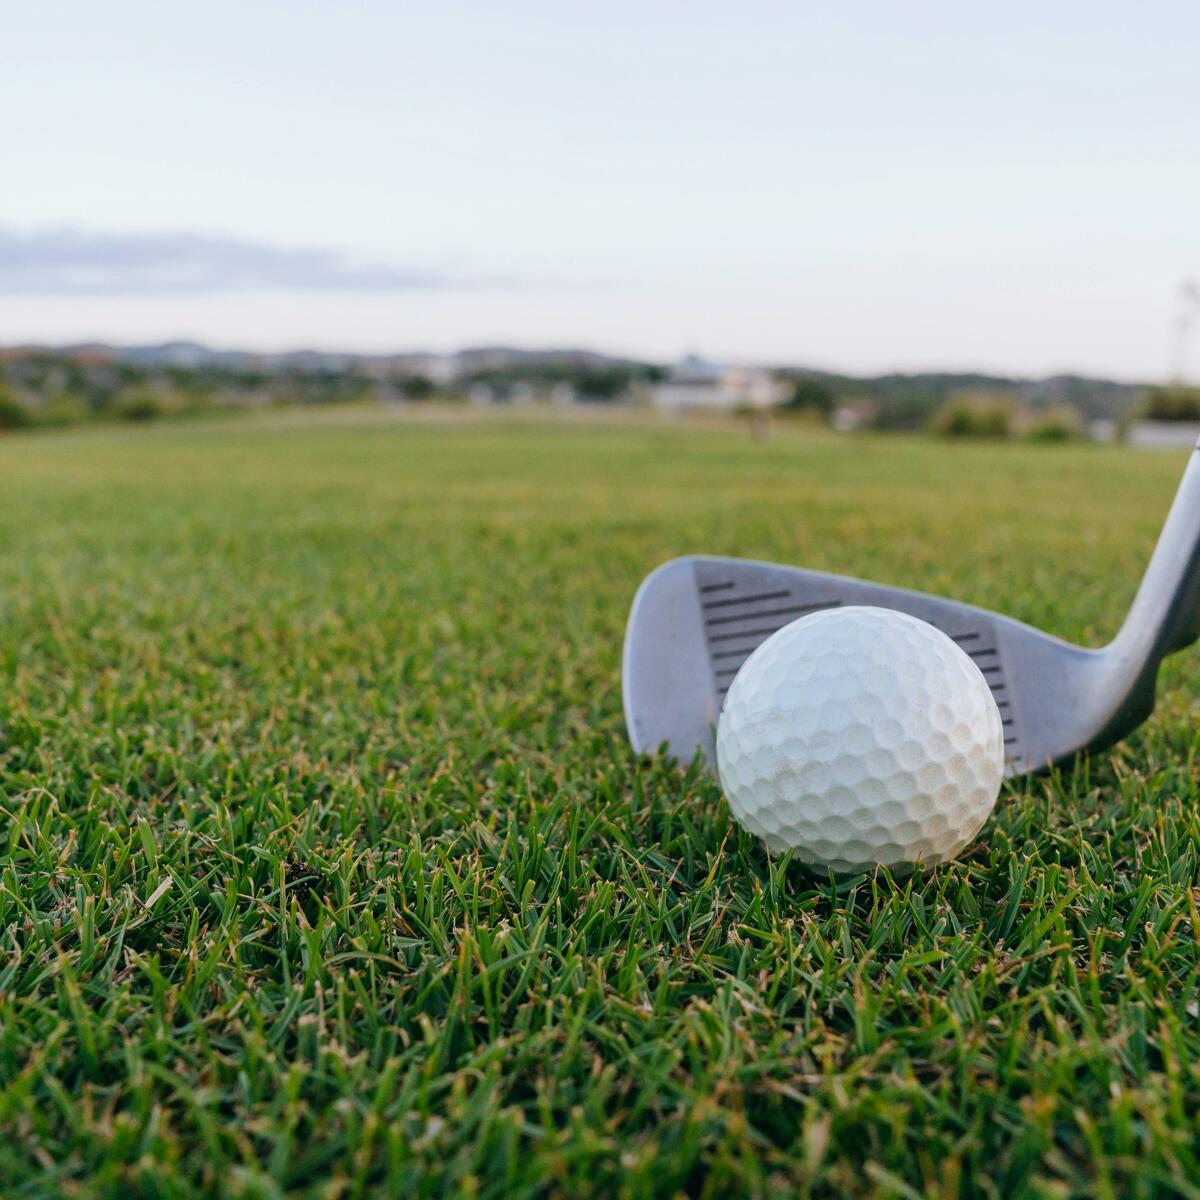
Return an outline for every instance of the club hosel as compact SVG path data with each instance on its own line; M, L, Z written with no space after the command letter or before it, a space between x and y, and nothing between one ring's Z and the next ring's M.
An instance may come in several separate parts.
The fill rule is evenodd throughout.
M1191 455L1168 516L1128 615L1113 645L1155 660L1190 645L1200 636L1200 444L1199 440Z

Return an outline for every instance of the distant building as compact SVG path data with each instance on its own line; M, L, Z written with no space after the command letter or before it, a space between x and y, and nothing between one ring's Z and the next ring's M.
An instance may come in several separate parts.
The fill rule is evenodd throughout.
M871 427L877 419L879 407L877 403L864 399L852 399L837 404L830 416L830 426L838 432L847 433Z
M1113 443L1119 440L1120 430L1119 424L1116 420L1109 418L1097 418L1087 422L1086 428L1088 436L1091 440L1102 443Z
M114 361L115 355L111 348L104 346L81 346L72 348L65 352L65 356L78 366L88 368L106 366Z
M479 382L472 384L468 390L468 399L474 406L504 405L522 407L532 404L536 398L536 390L530 383L522 381L507 383L489 383Z
M409 367L413 374L423 376L440 385L452 383L458 376L458 366L454 355L434 354L412 355Z
M358 370L366 377L385 381L408 377L424 377L441 387L454 382L458 374L457 363L453 355L414 353L379 356L365 356L356 363Z
M1188 447L1196 444L1200 436L1200 422L1179 421L1137 420L1129 425L1125 439L1129 445L1140 448L1159 448Z
M761 368L725 365L708 362L695 356L688 356L672 367L666 379L652 389L652 401L656 407L668 411L703 409L730 411L745 407L768 409L784 402L789 394L788 384L775 378L772 373Z

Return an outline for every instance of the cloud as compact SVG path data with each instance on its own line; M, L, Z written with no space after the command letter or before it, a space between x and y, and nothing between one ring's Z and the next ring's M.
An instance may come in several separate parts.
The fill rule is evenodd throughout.
M413 290L484 282L415 267L359 260L333 250L309 247L283 247L254 241L185 232L141 233L105 233L66 228L23 233L0 230L0 294L84 295L248 290L257 289Z

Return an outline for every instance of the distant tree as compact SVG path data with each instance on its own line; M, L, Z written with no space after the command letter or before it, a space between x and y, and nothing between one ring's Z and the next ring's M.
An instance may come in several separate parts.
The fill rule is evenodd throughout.
M123 396L116 406L116 414L121 420L133 422L144 422L152 420L162 415L164 411L164 406L158 397L152 392L142 389L137 389Z
M77 424L86 420L91 414L89 407L83 398L74 392L64 391L51 398L39 414L39 423L49 426L65 426Z
M119 387L128 388L147 382L151 376L149 370L137 364L126 362L119 362L114 365L113 373Z
M1175 385L1175 386L1152 388L1147 394L1145 412L1149 419L1161 421L1200 421L1200 388Z
M960 438L1006 439L1011 433L1011 412L1008 406L999 402L960 396L950 401L939 410L932 423L932 430L945 438Z
M18 399L11 390L0 382L0 432L14 430L27 427L34 423L34 416L30 409Z
M1069 406L1057 406L1042 412L1024 434L1027 440L1038 442L1059 442L1071 440L1079 436L1081 431L1081 421L1078 412Z
M617 399L627 391L631 382L630 372L620 368L581 369L573 380L577 395L583 400L610 402Z
M796 380L792 394L785 405L786 409L794 411L812 411L827 419L832 414L836 401L836 397L833 391L827 384L813 378L803 377Z
M432 379L422 375L414 375L405 379L401 385L401 391L408 400L421 401L429 399L436 394L437 388Z
M909 384L905 382L884 387L869 387L864 390L865 394L879 405L875 425L880 430L899 431L915 430L928 426L945 400L942 394L919 383Z

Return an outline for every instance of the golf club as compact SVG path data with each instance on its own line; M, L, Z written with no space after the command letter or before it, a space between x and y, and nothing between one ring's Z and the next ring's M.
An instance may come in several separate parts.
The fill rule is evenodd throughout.
M631 743L640 754L664 747L673 758L689 763L698 752L714 763L714 731L727 690L742 664L761 642L786 624L815 611L845 605L867 605L897 610L924 620L952 637L979 666L995 697L1003 722L1007 775L1019 775L1070 761L1077 753L1109 746L1141 724L1153 710L1159 662L1200 637L1200 442L1192 453L1155 549L1123 626L1108 646L1091 649L1071 644L1003 615L952 600L822 572L733 558L694 556L671 560L650 573L637 591L628 620L623 657L624 710Z

